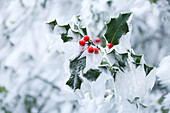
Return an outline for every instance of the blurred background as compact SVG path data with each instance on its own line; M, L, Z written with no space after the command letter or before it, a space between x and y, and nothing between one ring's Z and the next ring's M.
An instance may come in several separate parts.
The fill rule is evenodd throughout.
M81 15L82 18L87 26L88 32L93 37L101 37L100 32L104 31L105 22L109 21L111 17L117 17L122 12L132 12L132 16L130 24L131 32L131 43L132 47L137 54L143 54L148 65L157 67L164 56L170 55L170 0L0 0L0 85L7 89L6 93L0 95L0 112L5 113L79 113L82 109L74 100L64 97L61 91L66 79L67 74L64 70L64 60L60 48L54 47L54 41L57 37L48 27L46 23L55 19L56 19L58 24L65 24L71 19L73 15ZM157 93L158 97L167 92L161 91L161 94ZM158 107L152 108L157 110ZM0 94L3 89L1 87ZM157 99L157 97L153 97L153 99ZM63 109L67 107L69 109Z

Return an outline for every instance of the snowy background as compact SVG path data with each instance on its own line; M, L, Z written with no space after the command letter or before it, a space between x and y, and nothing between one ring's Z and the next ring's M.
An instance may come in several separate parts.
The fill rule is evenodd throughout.
M132 15L130 25L131 46L137 54L143 54L148 65L157 67L156 82L152 91L144 97L142 101L148 107L143 111L135 111L134 113L167 113L170 108L170 57L166 57L170 54L170 0L0 0L0 86L7 89L8 93L0 93L0 113L85 113L84 108L75 99L72 93L70 95L65 89L65 84L68 78L67 68L65 65L67 64L66 59L70 53L67 55L63 54L63 48L61 48L57 35L53 33L46 23L56 19L58 24L65 24L75 15L81 15L91 37L100 37L104 27L105 23L109 21L111 17L116 17L123 12L132 12ZM103 112L97 112L100 113L124 113L121 109L121 106L117 105L117 111ZM133 112L127 110L125 113L131 113ZM69 50L67 47L64 51ZM86 109L94 109L88 107ZM93 113L89 111L87 113ZM162 103L161 99L164 100ZM124 103L127 108L128 106Z

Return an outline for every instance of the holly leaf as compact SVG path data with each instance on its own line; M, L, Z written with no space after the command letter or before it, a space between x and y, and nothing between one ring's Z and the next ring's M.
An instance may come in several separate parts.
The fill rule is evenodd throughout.
M60 28L64 28L65 32L61 33L61 39L64 41L62 42L67 42L72 40L73 38L68 36L68 32L70 28L70 25L68 24L64 25L56 25Z
M123 67L124 69L127 65L128 67L128 62L127 61L128 57L128 53L122 53L120 54L118 53L114 50L112 51L107 55L112 55L112 56L115 60L115 64L114 62L113 66L117 67L123 71Z
M61 40L62 38L63 42L67 42L72 40L73 38L72 37L68 37L67 34L63 34L65 33L61 34Z
M72 38L76 38L74 36L78 37L79 38L84 37L82 36L87 35L87 33L86 26L85 28L82 24L81 26L82 22L82 19L81 21L80 16L75 16L72 21L71 20L68 24L62 25L57 24L57 21L56 20L46 23L49 24L52 30L58 30L59 34L61 35L61 39L62 39L64 43L70 41L74 39ZM72 32L70 33L71 35L71 36L67 34L69 33L67 32ZM56 26L56 29L53 28Z
M69 79L69 80L65 83L73 89L76 90L76 89L80 89L82 83L82 79L80 78L78 73L72 73Z
M149 0L151 4L153 3L157 3L158 0Z
M0 86L0 93L5 92L3 93L8 93L8 92L5 87Z
M138 55L131 53L131 56L134 60L134 62L139 63L141 62L142 55Z
M127 21L129 18L131 14L132 13L126 13L122 14L119 14L119 17L117 18L111 18L110 22L106 24L106 33L104 35L108 42L114 44L112 45L116 45L119 44L119 40L123 34L124 36L128 31L129 33L129 29L128 26Z
M146 73L146 77L152 70L153 69L155 68L153 67L151 67L145 64L144 65L144 69Z
M136 66L137 68L140 64L141 66L141 61L142 55L138 55L134 54L131 52L131 57L133 58L134 62L133 62Z
M98 69L92 69L88 70L85 74L83 74L84 77L90 81L96 81L96 80L100 75L102 72Z
M80 72L83 71L84 67L85 69L86 63L86 57L78 58L82 55L81 54L73 60L70 61L70 71L71 75L69 79L69 80L65 83L73 89L76 90L76 89L80 89L82 81L81 77L80 76Z
M74 33L78 34L83 37L84 35L88 35L87 34L86 26L85 28L82 24L83 22L81 21L83 21L80 17L80 15L76 16L73 16L72 21L71 20L69 24L71 28L71 29Z
M81 27L80 29L81 29L84 35L87 35L87 31L85 27Z
M48 24L53 31L56 24L57 26L57 23L56 19L52 21L45 24Z
M161 108L162 113L169 113L170 110L165 108L163 105Z
M52 21L47 23L47 24L54 25L54 26L58 24L57 23L56 19Z

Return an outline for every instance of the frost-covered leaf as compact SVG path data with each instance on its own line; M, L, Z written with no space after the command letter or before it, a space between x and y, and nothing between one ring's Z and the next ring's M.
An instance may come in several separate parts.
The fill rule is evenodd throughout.
M75 73L71 74L71 75L69 79L66 83L68 85L73 89L76 90L76 89L80 89L82 81L82 79L80 78L78 73Z
M83 74L84 77L90 81L96 81L96 80L100 75L102 72L98 69L92 69L88 70L85 74Z
M87 35L87 31L85 27L84 28L80 28L84 34L85 35Z
M144 63L144 68L146 73L146 77L152 70L153 69L155 68L153 67L151 67L145 64Z
M131 56L134 60L134 62L139 63L141 62L142 55L138 55L131 53Z
M111 44L115 45L119 44L119 40L123 34L124 36L128 31L129 33L129 30L128 26L127 21L129 18L131 14L132 13L123 13L125 14L120 14L118 18L111 18L110 22L106 24L107 28L106 29L106 33L104 35L109 43L113 43Z
M73 89L76 90L76 89L80 89L81 83L82 83L82 79L80 78L80 74L83 69L85 68L86 64L86 57L84 57L80 58L81 54L73 60L70 61L70 71L71 75L69 79L66 83L68 85Z
M157 3L158 0L149 0L151 4L152 3Z
M57 23L56 19L52 21L47 23L47 24L54 25L54 26L58 24Z
M70 25L68 24L64 25L56 25L60 28L64 28L65 30L65 32L61 33L61 39L64 41L62 42L67 42L72 40L73 38L69 36L68 35L68 30L70 29Z
M72 31L75 33L76 33L82 36L83 38L83 36L88 34L87 33L86 27L83 26L83 22L81 21L83 21L80 17L80 15L76 16L75 15L69 23L70 26Z
M161 105L165 98L163 97L165 96L163 96L159 98L158 103Z
M61 35L61 39L62 39L64 43L69 41L74 40L72 39L76 37L80 38L84 36L84 35L88 35L87 34L86 26L85 28L82 24L82 19L81 21L80 16L76 16L72 18L72 22L71 20L68 24L63 25L59 25L56 20L46 23L49 24L52 30L57 31L57 33Z
M164 105L162 108L161 106L161 109L162 113L169 113L170 110L169 109L165 109Z
M134 54L131 52L131 57L133 58L134 62L133 62L136 66L137 68L140 64L141 66L141 61L142 55L138 55Z
M7 93L8 93L7 89L4 87L0 86L0 93L4 92Z
M144 108L147 108L147 106L141 103L138 104Z
M27 113L31 113L31 110L36 107L37 107L37 98L31 95L27 94L28 95L25 95L24 101L25 107L27 111Z
M112 65L116 67L117 67L123 71L123 67L124 69L127 65L128 66L127 60L128 58L128 53L122 53L120 54L118 53L114 50L112 51L107 55L113 55L111 56L115 59L115 63L113 64Z
M65 33L61 34L61 40L62 38L63 42L67 42L72 40L73 38L66 35L68 34L63 34Z
M54 30L54 26L58 24L57 23L56 19L52 21L47 23L50 27L53 31Z

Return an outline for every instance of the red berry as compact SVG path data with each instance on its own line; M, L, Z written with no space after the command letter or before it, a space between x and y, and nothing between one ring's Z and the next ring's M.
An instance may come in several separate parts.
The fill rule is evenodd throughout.
M79 43L81 46L85 46L86 42L84 40L80 40Z
M98 48L94 48L94 53L97 54L98 54L99 50Z
M110 43L107 45L109 48L110 49L114 46L112 45L114 44Z
M94 44L97 44L95 43L97 42L93 41Z
M97 43L101 42L101 40L102 39L98 38L94 41Z
M90 39L88 35L86 35L83 40L87 41L91 40Z
M91 53L93 53L94 49L92 46L89 46L88 48L88 52Z

